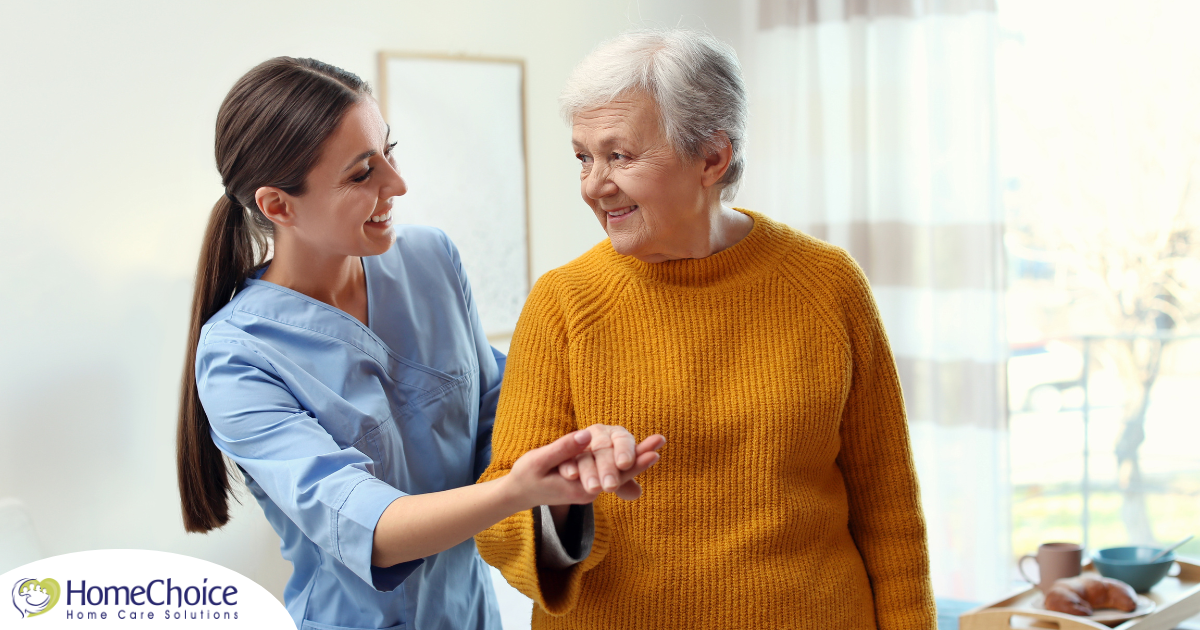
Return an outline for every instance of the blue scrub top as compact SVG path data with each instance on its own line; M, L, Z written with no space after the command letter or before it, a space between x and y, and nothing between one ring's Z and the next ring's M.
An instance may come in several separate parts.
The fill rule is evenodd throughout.
M385 508L400 496L446 490L474 483L491 460L490 439L505 358L487 343L456 248L440 230L422 226L396 226L396 243L386 254L362 259L366 276L369 327L337 308L256 277L203 327L196 362L198 389L217 446L243 470L248 487L281 539L281 552L295 567L284 593L286 607L301 630L343 628L500 629L500 617L488 570L471 539L433 556L385 569L371 566L374 527Z

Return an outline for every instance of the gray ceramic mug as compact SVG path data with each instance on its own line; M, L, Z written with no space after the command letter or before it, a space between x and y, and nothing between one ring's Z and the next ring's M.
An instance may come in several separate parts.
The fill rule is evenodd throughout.
M1018 570L1025 580L1035 585L1044 593L1048 591L1058 579L1080 576L1083 556L1081 546L1075 543L1057 542L1051 542L1040 545L1036 556L1032 554L1026 554L1018 562ZM1025 560L1033 559L1038 565L1040 582L1036 582L1027 575L1024 566Z

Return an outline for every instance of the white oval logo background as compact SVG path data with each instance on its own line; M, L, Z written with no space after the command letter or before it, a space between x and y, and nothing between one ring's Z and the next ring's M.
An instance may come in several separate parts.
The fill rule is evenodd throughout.
M207 561L172 553L144 550L94 550L60 555L33 562L0 575L0 627L18 630L22 628L159 628L165 623L178 628L252 628L294 630L295 625L282 604L262 586L232 570Z

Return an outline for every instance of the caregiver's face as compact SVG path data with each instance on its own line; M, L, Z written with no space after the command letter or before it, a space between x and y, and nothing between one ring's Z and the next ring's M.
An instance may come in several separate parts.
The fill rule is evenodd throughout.
M692 232L695 222L703 220L708 211L702 179L704 160L681 160L669 144L659 122L658 110L651 98L636 94L578 114L573 118L572 143L581 165L581 193L607 233L616 251L652 263L677 258L677 237Z
M368 97L350 109L323 146L321 156L306 180L305 194L294 198L296 234L301 238L312 241L323 251L345 256L365 256L382 254L389 249L394 239L391 216L393 197L405 194L407 188L396 167L389 138L389 130L374 100Z

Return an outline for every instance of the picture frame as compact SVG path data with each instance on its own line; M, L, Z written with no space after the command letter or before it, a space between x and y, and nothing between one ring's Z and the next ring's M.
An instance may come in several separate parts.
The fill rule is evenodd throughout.
M383 51L378 55L379 71L377 97L383 117L389 125L398 167L410 190L396 201L393 222L430 225L442 229L457 246L485 331L492 342L510 338L533 281L529 239L530 227L525 94L525 61L517 58Z

